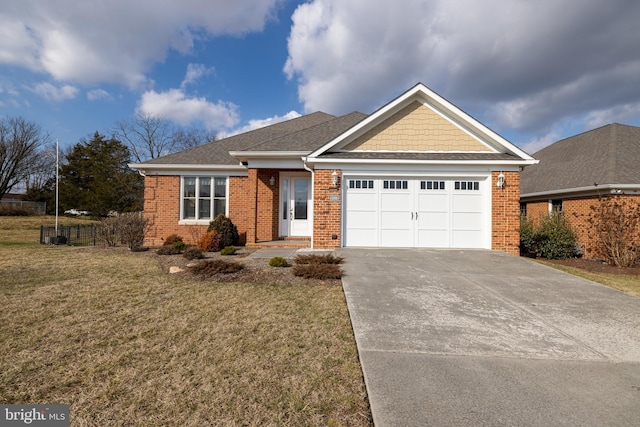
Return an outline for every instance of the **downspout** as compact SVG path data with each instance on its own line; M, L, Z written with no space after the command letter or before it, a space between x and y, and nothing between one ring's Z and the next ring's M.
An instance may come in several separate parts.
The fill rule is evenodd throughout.
M315 219L315 196L314 192L315 182L314 170L308 167L306 161L307 157L302 157L303 165L304 169L310 172L312 177L311 184L312 205L313 219L312 227L311 244L311 249L314 249Z

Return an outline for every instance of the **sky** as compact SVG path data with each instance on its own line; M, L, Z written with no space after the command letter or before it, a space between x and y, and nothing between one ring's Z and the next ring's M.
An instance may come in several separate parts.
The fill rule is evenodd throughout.
M72 145L96 132L109 135L116 122L142 114L162 117L184 127L202 127L225 136L317 111L340 115L355 111L371 113L420 82L530 154L558 140L614 122L640 126L640 2L632 0L314 0L307 1L281 0L3 0L0 4L0 117L22 117L37 123L63 146Z

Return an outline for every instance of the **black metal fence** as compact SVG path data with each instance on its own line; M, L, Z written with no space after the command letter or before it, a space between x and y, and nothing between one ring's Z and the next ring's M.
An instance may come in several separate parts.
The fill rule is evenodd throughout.
M56 234L56 226L40 226L40 244L74 245L75 246L95 246L100 242L97 235L98 227L94 224L78 224L80 225L64 226L58 225L57 236Z

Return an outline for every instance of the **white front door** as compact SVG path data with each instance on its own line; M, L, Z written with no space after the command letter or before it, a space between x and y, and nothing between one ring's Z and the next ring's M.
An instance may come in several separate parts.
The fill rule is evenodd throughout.
M312 230L312 213L311 180L309 174L282 174L280 179L281 185L281 191L280 214L281 222L280 231L282 236L302 237L311 236Z

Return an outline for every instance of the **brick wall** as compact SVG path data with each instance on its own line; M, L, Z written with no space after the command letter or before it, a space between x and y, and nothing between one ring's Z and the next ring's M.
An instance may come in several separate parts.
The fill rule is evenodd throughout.
M163 244L163 239L173 233L182 236L186 244L195 244L200 237L206 232L208 225L180 225L180 176L147 175L145 179L144 202L145 217L150 219L153 223L151 230L146 234L145 245L150 246L159 246ZM245 244L248 228L251 223L250 199L248 195L250 192L249 177L229 177L229 216L238 229L241 244Z
M602 257L597 248L598 244L597 234L589 220L593 215L594 209L598 207L600 198L596 196L576 198L563 199L563 211L564 215L577 235L578 242L583 252L583 257L591 259L601 259ZM537 223L542 215L548 215L548 201L527 202L527 218ZM622 201L625 200L636 205L640 205L640 195L617 195L618 200ZM609 194L602 197L612 197Z
M256 184L257 205L256 218L256 238L258 241L263 240L276 240L279 236L279 211L278 207L279 201L279 170L273 169L257 169ZM272 176L274 179L274 185L269 184Z
M516 255L519 255L519 245L520 241L519 237L520 193L520 172L503 172L505 179L505 185L501 188L497 187L497 182L500 172L494 171L492 174L491 184L492 188L492 236L491 249L501 251Z
M332 179L333 170L316 170L314 174L314 247L320 249L331 249L340 247L341 239L341 207L342 199L341 188L338 183L338 188L333 186ZM339 201L331 201L332 196L336 196ZM337 171L340 175L342 171Z

